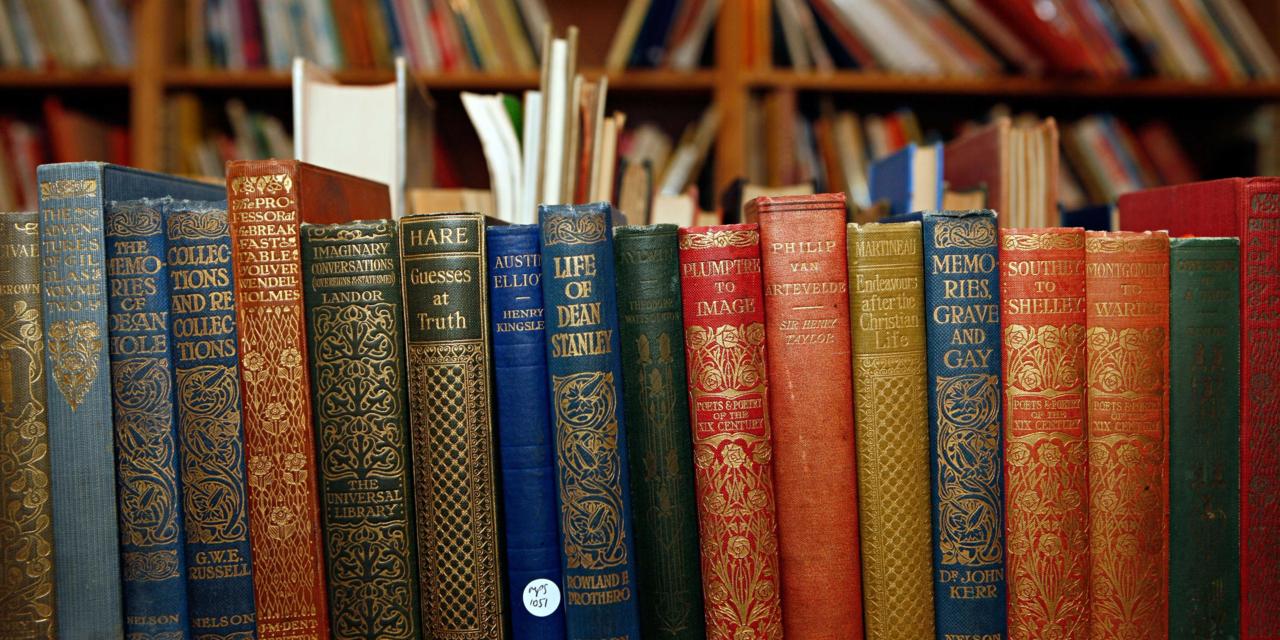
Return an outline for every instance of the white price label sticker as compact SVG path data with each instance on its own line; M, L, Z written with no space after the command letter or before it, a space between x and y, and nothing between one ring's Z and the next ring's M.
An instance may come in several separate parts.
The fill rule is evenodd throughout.
M553 582L542 577L529 582L523 590L523 599L524 605L530 614L539 617L546 617L554 613L559 607L561 600L560 588Z

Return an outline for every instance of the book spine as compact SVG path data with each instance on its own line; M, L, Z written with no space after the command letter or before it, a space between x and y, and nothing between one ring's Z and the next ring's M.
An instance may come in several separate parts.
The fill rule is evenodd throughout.
M1236 238L1191 238L1170 240L1170 428L1169 454L1170 482L1169 603L1170 637L1221 639L1236 638L1240 627L1239 551L1239 463L1240 305L1240 244Z
M1241 293L1243 297L1240 340L1242 369L1241 418L1241 541L1242 637L1255 640L1280 638L1280 501L1275 498L1280 492L1280 395L1276 388L1277 370L1280 359L1280 271L1276 267L1276 247L1280 246L1280 191L1274 179L1246 181L1238 207L1241 212Z
M713 638L753 637L762 640L779 640L783 637L779 561L772 458L773 450L767 402L764 305L758 225L745 224L681 229L678 235L686 355L688 363L695 473L707 635Z
M769 402L776 457L774 467L780 546L782 600L786 605L783 623L786 636L862 638L863 626L853 408L845 214L843 204L803 201L759 207L769 377Z
M253 577L259 636L263 639L328 639L327 607L311 410L302 283L298 175L284 163L234 163L227 174L229 227L232 247L246 458L249 475L250 536L254 563Z
M43 287L43 326L53 515L56 609L64 614L58 618L58 637L69 640L123 635L123 621L112 414L109 374L107 302L101 164L80 163L42 166L37 170L40 206L41 279Z
M107 263L109 346L116 445L117 480L126 636L184 636L189 632L186 590L179 459L169 328L169 300L163 210L165 202L158 200L112 202L105 214L105 250Z
M1139 628L1158 638L1168 636L1168 555L1169 533L1168 472L1169 242L1165 232L1086 232L1087 368L1087 419L1088 423L1091 639L1125 638Z
M567 628L569 639L640 640L634 544L630 507L630 484L624 415L611 220L613 210L608 204L540 206L543 294L548 313L547 338L549 390L556 441Z
M692 640L706 637L699 562L697 517L694 482L676 231L677 225L655 225L647 227L620 227L614 235L625 415L627 428L642 635L647 639Z
M422 617L426 635L443 640L481 637L499 640L506 637L503 580L500 556L497 475L491 401L492 390L485 264L485 224L481 214L435 214L410 216L402 219L401 236L408 348L408 382L413 451Z
M248 476L244 454L232 271L232 253L225 205L177 203L166 211L170 304L170 326L180 448L188 603L192 636L198 638L209 635L242 640L251 640L256 632L247 490Z
M995 215L992 211L926 213L923 217L924 272L929 415L933 489L934 585L937 638L1002 638L1006 631L1006 599L1001 432L998 253Z
M1000 230L1000 270L1003 380L1005 423L1004 436L1009 637L1014 640L1048 637L1085 640L1089 633L1088 467L1085 434L1085 303L1084 230L1068 229Z
M56 639L52 511L50 499L50 460L46 388L44 381L45 350L42 338L39 221L37 212L0 213L0 252L6 263L0 275L0 346L5 358L0 363L0 459L8 461L0 467L0 530L7 532L0 548L0 600L0 637Z
M551 424L546 364L546 335L541 281L542 269L538 225L491 226L487 232L487 262L493 314L491 325L496 393L496 412L502 485L508 584L513 636L520 640L564 640L565 620L561 594L562 576L554 454L554 436Z
M927 405L923 268L921 224L915 223L848 225L847 232L849 295L852 327L857 459L866 636L872 640L934 637L932 541L930 529L929 436Z
M399 257L395 222L382 221L302 226L302 260L317 448L320 499L328 578L330 626L334 640L417 638L419 633L411 470Z

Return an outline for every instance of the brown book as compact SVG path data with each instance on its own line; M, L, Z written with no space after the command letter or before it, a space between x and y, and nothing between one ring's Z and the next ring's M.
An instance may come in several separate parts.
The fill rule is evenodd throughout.
M329 636L322 537L318 507L314 432L311 414L299 231L303 222L325 224L390 217L390 198L386 185L291 160L235 161L227 164L228 211L233 252L246 454L249 477L250 538L254 562L254 589L257 606L259 638L327 640Z
M759 220L765 303L769 410L774 433L774 478L776 491L784 633L787 637L859 639L863 637L857 489L856 482L844 194L819 195L756 198L748 206L747 218Z

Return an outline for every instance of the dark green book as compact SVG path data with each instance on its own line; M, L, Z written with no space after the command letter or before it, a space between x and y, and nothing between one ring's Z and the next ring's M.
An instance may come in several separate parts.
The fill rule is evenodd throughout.
M387 220L323 225L302 225L301 243L322 520L323 524L331 632L334 639L373 639L418 638L419 629L413 506L400 268L396 223Z
M1170 436L1170 523L1169 636L1209 640L1238 637L1240 620L1239 527L1240 350L1239 335L1239 241L1235 238L1187 238L1170 240L1170 351L1171 395Z
M424 637L444 639L479 638L502 640L510 636L506 618L501 546L499 490L492 398L491 357L486 272L485 218L479 213L415 214L401 220L401 242L405 295L411 432L413 436L414 489L420 557L421 610Z
M691 640L705 638L696 502L688 402L676 224L619 227L614 237L622 356L624 403L631 475L632 514L635 533L642 636L647 639Z

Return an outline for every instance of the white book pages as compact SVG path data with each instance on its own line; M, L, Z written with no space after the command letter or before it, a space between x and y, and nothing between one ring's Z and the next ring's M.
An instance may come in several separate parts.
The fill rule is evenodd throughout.
M299 58L294 67L294 154L296 159L389 185L393 216L398 219L403 213L404 169L402 148L406 143L403 133L405 98L397 82L375 85L342 85Z
M513 221L518 224L533 224L537 222L537 206L540 200L542 144L543 96L540 91L526 91L524 97L523 115L522 184L520 200Z
M570 87L566 73L568 50L568 43L562 39L555 39L551 45L551 50L545 99L545 117L546 123L544 141L543 166L541 204L562 204L566 201L562 194L566 147L566 112Z
M463 92L460 97L465 110L479 137L490 175L490 184L495 203L495 211L485 212L507 222L504 212L510 210L511 204L510 182L505 174L509 169L498 131L498 125L493 119L493 112L490 105L492 96L483 96L478 94Z
M497 214L499 218L513 224L517 222L519 201L523 192L522 185L522 177L523 165L519 140L512 121L501 96L493 95L486 101L490 114L490 120L493 124L498 145L499 163L502 173L497 177L506 182L505 193L506 197L498 202L498 211L482 213Z

